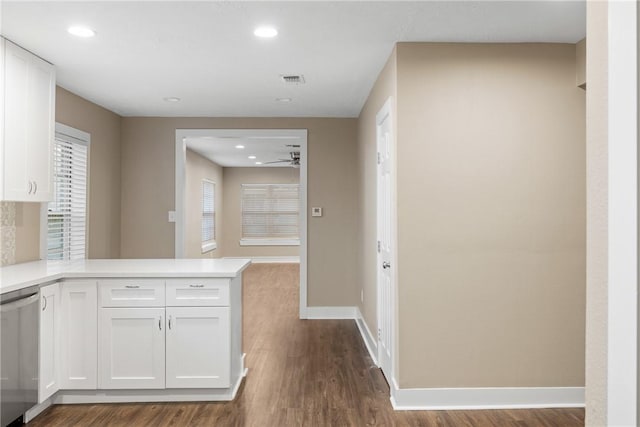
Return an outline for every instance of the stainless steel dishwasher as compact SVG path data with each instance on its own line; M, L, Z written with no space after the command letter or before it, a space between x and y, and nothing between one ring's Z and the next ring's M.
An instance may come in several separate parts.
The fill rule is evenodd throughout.
M1 295L0 297L0 425L4 427L22 418L26 411L37 404L38 390L38 370L39 298L38 287L31 287Z

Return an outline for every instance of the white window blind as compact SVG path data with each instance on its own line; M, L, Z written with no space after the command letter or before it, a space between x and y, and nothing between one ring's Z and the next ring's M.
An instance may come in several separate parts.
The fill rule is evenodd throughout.
M88 147L85 142L57 132L53 148L54 200L48 203L47 210L47 259L58 260L73 260L86 258L86 224L87 202L87 179Z
M215 184L208 180L202 180L202 205L201 238L203 245L215 241Z
M242 240L263 239L279 239L286 240L299 239L299 184L242 184Z

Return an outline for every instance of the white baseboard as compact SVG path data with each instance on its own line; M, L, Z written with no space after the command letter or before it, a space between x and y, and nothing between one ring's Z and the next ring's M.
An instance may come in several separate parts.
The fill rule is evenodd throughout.
M391 402L394 410L463 410L541 408L569 408L585 406L585 387L533 387L511 388L506 387L490 388L444 388L422 389L400 389L393 378L391 390Z
M55 396L53 404L77 404L100 403L137 403L160 402L179 402L202 401L232 401L244 378L241 374L232 388L220 389L185 389L163 390L71 390L59 391Z
M300 263L300 256L258 256L256 257L222 257L225 259L250 259L254 263Z
M359 330L366 347L372 359L376 366L379 366L377 359L378 350L377 345L377 341L371 333L363 317L359 307L356 307L356 324Z
M37 405L26 411L24 418L24 422L27 423L34 419L34 418L40 414L45 410L52 405L52 400L50 398Z
M357 307L351 306L335 306L319 307L316 306L312 307L306 307L306 319L356 319L357 313Z

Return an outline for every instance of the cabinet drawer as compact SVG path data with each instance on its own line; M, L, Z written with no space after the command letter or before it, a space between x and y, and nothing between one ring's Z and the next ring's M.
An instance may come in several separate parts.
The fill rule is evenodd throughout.
M161 307L165 305L165 289L164 280L144 279L120 279L116 280L107 280L99 281L98 285L100 296L100 301L101 307Z
M166 285L166 305L179 307L182 306L229 306L229 279L195 279L177 279L167 280Z

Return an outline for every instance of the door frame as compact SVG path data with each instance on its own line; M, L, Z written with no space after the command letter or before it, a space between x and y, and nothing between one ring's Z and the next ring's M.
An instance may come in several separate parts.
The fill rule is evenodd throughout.
M397 156L395 124L393 112L394 102L393 97L388 97L376 116L376 157L380 151L379 128L385 118L389 117L392 138L390 144L391 169L390 174L390 196L391 207L390 219L391 223L390 232L390 238L392 245L390 257L391 269L391 298L389 310L390 322L391 346L390 350L391 378L387 378L391 390L393 387L392 383L396 383L396 363L397 311L397 285L398 281L397 256L397 193L396 189L397 175L396 160ZM377 337L377 360L380 367L382 347L380 343L380 324L382 316L381 303L381 283L380 279L381 259L380 253L376 250L376 298L377 326L378 330ZM378 202L379 194L379 179L378 163L376 158L376 242L380 240L380 206Z
M307 203L308 171L308 129L176 129L175 160L175 258L185 258L185 227L186 193L185 189L186 181L186 138L191 137L202 137L209 136L231 138L254 137L299 137L300 149L300 224L300 278L299 301L299 316L302 320L307 318L307 257L308 250Z

